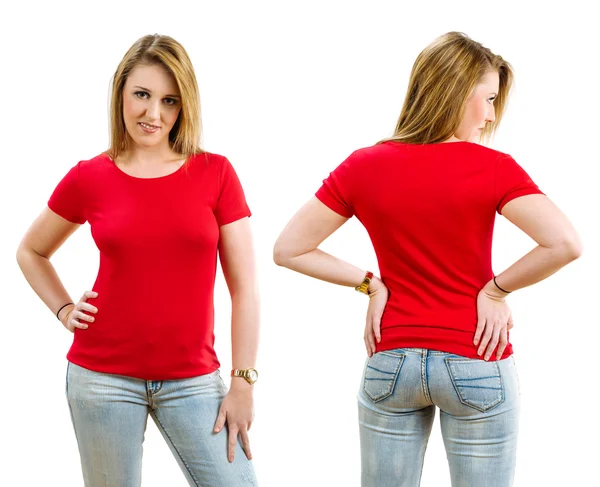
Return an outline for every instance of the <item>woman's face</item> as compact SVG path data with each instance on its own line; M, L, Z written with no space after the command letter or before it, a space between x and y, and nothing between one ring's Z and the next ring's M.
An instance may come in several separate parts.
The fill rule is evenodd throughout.
M482 81L475 88L468 99L466 103L464 116L455 135L459 139L463 141L474 142L478 142L486 123L495 121L494 100L498 94L499 86L499 74L495 71L488 71Z
M136 144L143 147L159 146L164 144L168 146L168 136L177 119L181 109L180 93L174 78L164 67L156 64L150 65L138 65L130 72L123 89L123 116L127 132Z

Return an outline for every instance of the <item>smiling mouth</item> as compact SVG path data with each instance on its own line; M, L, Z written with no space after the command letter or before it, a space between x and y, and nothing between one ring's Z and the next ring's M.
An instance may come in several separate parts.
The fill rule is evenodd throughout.
M145 123L141 122L140 121L139 125L148 130L155 130L159 128L161 128L160 127Z

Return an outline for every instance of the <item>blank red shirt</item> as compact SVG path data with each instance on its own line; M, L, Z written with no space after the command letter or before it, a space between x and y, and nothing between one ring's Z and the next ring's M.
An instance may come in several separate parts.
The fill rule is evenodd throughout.
M93 238L100 252L100 266L93 289L99 297L87 300L99 309L87 330L76 330L73 343L67 355L69 361L91 370L152 380L179 379L210 373L220 366L214 350L213 318L213 292L219 241L219 227L250 215L241 185L233 168L226 158L217 154L203 153L191 157L185 165L170 175L148 179L133 177L120 170L108 156L103 154L74 166L56 187L48 203L50 209L67 220L77 223L89 222Z
M493 276L491 261L492 238L496 212L500 214L503 206L514 198L530 194L543 194L523 169L509 155L469 142L416 145L392 142L388 142L356 151L331 173L316 194L317 198L334 211L345 217L357 216L369 234L378 260L381 277L391 293L382 318L382 340L377 347L378 351L407 347L434 349L478 359L473 340L477 319L476 299L479 291ZM513 349L510 343L504 351L502 359L512 354Z

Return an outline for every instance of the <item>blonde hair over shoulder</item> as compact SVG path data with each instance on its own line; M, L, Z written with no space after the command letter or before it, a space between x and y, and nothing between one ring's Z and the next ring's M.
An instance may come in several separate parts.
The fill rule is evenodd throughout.
M417 144L439 143L451 138L459 126L463 116L466 101L473 90L489 71L496 71L499 75L499 92L494 101L495 113L495 121L487 124L482 134L482 140L488 140L497 129L502 118L513 79L513 72L509 63L489 49L460 32L449 32L437 38L419 54L412 68L405 100L399 118L392 136L379 142L394 141Z

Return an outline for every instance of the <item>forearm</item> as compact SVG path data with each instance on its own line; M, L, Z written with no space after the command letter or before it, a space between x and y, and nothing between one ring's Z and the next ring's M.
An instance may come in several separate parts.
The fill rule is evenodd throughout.
M232 348L232 367L239 369L253 368L256 363L259 335L259 304L258 291L253 289L232 296L232 322L231 326Z
M566 244L561 246L551 247L538 246L496 277L496 281L499 286L505 290L511 292L534 284L550 276L572 261L579 257L580 251L572 246ZM490 289L495 288L493 281L485 285Z
M59 278L54 267L48 259L31 250L23 248L19 248L17 255L17 261L27 281L34 291L46 305L54 314L64 305L73 301L70 297ZM67 311L67 306L60 312L60 316Z
M315 249L303 254L278 260L278 264L308 276L339 285L355 287L361 283L365 276L365 270L359 268L333 256L319 249Z

